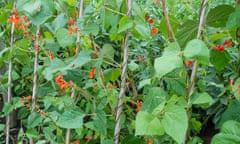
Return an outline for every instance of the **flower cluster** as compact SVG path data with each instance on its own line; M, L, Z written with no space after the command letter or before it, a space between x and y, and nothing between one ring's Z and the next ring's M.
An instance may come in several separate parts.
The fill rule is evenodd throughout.
M53 61L54 57L51 51L48 51L47 53L51 61L52 59Z
M76 140L70 143L71 144L80 144L80 140Z
M25 105L28 109L30 106L30 104L29 104L32 98L32 96L28 95L30 96L22 96L20 100L21 100L21 102L25 103Z
M149 24L153 25L155 22L155 20L149 16L147 14L145 17L145 22L146 20ZM158 33L158 29L156 27L152 27L151 30L151 34L154 35Z
M96 70L96 67L94 65L91 70L89 72L89 78L92 79L94 78Z
M55 80L61 90L65 89L69 87L69 84L64 80L63 79L63 75L62 74L58 75L55 79Z
M15 28L20 29L18 30L23 30L23 35L26 36L27 36L30 30L28 27L28 25L32 24L32 21L27 21L27 17L25 15L21 17L20 17L18 12L17 9L13 9L11 13L11 15L8 20L9 23L13 23Z
M216 51L220 51L222 54L225 50L225 46L230 47L233 45L232 41L230 40L225 40L223 45L213 46L213 50Z
M186 66L189 67L193 64L193 61L191 60L187 60L185 63Z
M76 25L76 21L72 19L69 19L68 24L69 35L72 35L73 33L78 31L78 27Z

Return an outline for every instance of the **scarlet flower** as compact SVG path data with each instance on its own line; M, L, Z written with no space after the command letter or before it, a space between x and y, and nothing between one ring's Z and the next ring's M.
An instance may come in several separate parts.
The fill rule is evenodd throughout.
M23 18L23 19L26 24L27 20L27 17L25 15L21 17Z
M26 98L27 100L31 100L32 98L32 96L27 96Z
M63 79L63 75L61 74L62 75L58 75L55 79L56 82L61 90L65 88L68 88L69 86L69 84L64 80Z
M20 100L23 102L25 102L25 97L23 95Z
M153 34L153 35L158 33L158 29L154 27L151 29L151 34Z
M112 89L113 85L111 82L108 86L109 89Z
M43 118L46 114L44 111L41 111L40 113Z
M136 112L139 112L142 106L142 101L138 101L137 103Z
M29 32L25 31L23 32L24 36L27 36L29 34L27 33Z
M95 75L96 67L95 66L93 67L92 68L89 72L89 78L92 79L93 79Z
M73 33L73 29L70 25L69 27L68 25L69 35L72 35Z
M225 40L224 45L228 46L229 47L233 46L232 45L232 41L230 40Z
M240 91L240 84L237 85L239 86L237 86Z
M153 140L151 138L149 139L148 140L148 144L153 144Z
M76 21L72 19L70 19L69 22L70 25L76 25Z
M219 51L219 47L217 46L213 46L213 50L217 51L218 49Z
M93 55L94 58L98 58L99 54L96 52L94 52Z
M150 24L154 24L155 23L154 19L150 18L148 20L149 25Z
M224 45L220 45L218 46L220 51L221 52L223 53L225 49Z
M234 84L234 79L231 79L230 82L230 86L233 86Z
M187 60L185 63L187 67L190 67L193 63L193 61L191 60Z
M100 74L99 72L100 77L103 77L103 73L101 68L100 70Z
M39 45L38 44L34 44L34 47L36 51L39 51Z
M94 83L93 88L97 88L97 86L99 85L95 84Z
M80 144L80 140L76 140L70 143L71 144Z

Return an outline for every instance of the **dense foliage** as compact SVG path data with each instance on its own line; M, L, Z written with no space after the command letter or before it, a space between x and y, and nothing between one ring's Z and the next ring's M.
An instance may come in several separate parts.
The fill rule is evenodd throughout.
M122 73L124 53L124 43L128 44L128 67L126 76L125 91L121 120L120 143L125 144L145 143L152 144L186 143L193 144L202 143L223 144L240 144L240 59L240 10L235 1L228 0L223 2L211 0L206 5L202 5L202 1L190 0L166 0L166 9L162 4L165 0L134 0L131 11L131 16L128 16L127 0L17 0L15 9L13 0L2 0L0 4L0 83L0 92L2 96L0 100L1 119L0 130L0 143L5 143L7 125L5 123L7 116L11 115L10 130L10 143L30 143L42 144L49 143L53 144L68 143L75 144L92 143L113 144L114 140L115 119L118 107L119 95L122 79ZM206 12L204 16L204 26L198 38L200 12L206 7ZM10 85L11 89L12 100L9 102L7 91ZM7 69L11 62L13 66L11 75ZM169 25L164 11L168 10ZM173 38L168 29L171 25ZM9 85L9 74L13 77ZM70 136L70 141L65 140ZM129 35L126 43L126 35Z

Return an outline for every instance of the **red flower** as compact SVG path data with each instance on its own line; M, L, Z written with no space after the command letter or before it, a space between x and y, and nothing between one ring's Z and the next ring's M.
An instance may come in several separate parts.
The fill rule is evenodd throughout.
M142 106L142 101L141 101L137 102L137 104L136 111L139 112Z
M63 79L63 75L61 74L62 75L58 75L55 79L56 82L61 90L65 88L68 88L69 86L69 84L64 80Z
M234 84L234 79L231 79L230 82L230 86L233 86Z
M38 44L34 44L34 47L36 51L39 51L39 45Z
M93 88L97 88L97 86L99 85L95 84L94 83Z
M23 102L25 102L25 97L23 95L20 100Z
M158 29L154 27L151 29L151 34L153 34L153 35L158 33Z
M232 41L230 40L225 40L224 45L228 46L229 47L233 46L232 45Z
M148 143L146 144L153 144L153 140L150 138L149 140L148 138Z
M193 63L193 61L191 60L187 60L185 63L187 67L190 67Z
M213 50L217 51L218 49L219 51L219 47L217 46L213 46Z
M32 98L32 96L27 96L26 98L27 100L31 100Z
M223 53L225 49L224 45L219 45L218 47L221 53L222 52Z
M41 111L40 113L43 118L46 114L44 111Z
M111 82L108 86L108 90L109 88L111 90L113 86L113 84Z
M150 24L154 24L155 23L154 19L150 18L148 20L149 25Z

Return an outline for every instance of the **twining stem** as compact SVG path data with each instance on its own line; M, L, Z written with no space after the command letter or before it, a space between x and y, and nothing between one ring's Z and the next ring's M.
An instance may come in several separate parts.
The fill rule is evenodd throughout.
M33 82L32 97L32 103L31 112L34 112L36 109L36 102L37 86L38 77L37 70L38 65L39 57L38 59L39 51L39 42L40 30L40 26L38 26L37 29L35 36L36 37L34 45L35 51L34 67L33 78ZM34 144L34 141L31 137L30 140L30 144Z
M79 52L80 46L80 43L81 33L79 29L77 32L76 48L76 56ZM83 10L84 0L79 0L79 5L80 3L79 8L80 6L79 11L79 17L80 19L83 15L84 9ZM65 144L69 144L70 143L71 129L67 129L65 141ZM72 84L71 97L73 99L75 99L76 95L75 97L76 93L76 86L73 82Z
M115 120L115 127L114 134L115 144L119 144L120 128L121 130L120 121L120 117L122 112L122 108L125 92L126 77L128 61L128 39L130 31L128 30L125 34L122 44L123 52L124 50L123 60L123 64L121 76L121 81L119 97L117 112ZM133 0L128 0L127 6L128 8L127 16L131 16L131 11L133 3Z
M170 42L175 42L176 40L176 39L173 32L169 18L166 6L165 0L161 0L161 5L163 10L164 16L165 19L168 32L168 37Z
M7 102L10 103L12 102L12 93L11 89L12 77L12 71L13 67L12 58L11 57L9 61L8 80L8 91ZM11 113L7 115L6 120L6 144L9 144L10 138L10 125L11 117ZM14 36L15 24L16 23L12 22L11 29L10 47L10 51L14 50L13 49L14 41ZM14 0L13 7L14 11L16 8L16 0ZM13 15L14 19L16 15L14 13Z
M195 86L195 82L197 77L198 63L197 59L196 61L195 59L193 66L190 79L190 83L187 96L188 103L190 106L191 102L191 95L193 94ZM206 10L206 7L208 0L203 0L202 3L200 11L199 22L197 37L197 39L201 39L202 31L204 26L204 22ZM187 140L187 139L190 135L190 129L188 126L188 130L183 143L185 144ZM188 110L188 115L189 125L190 123L190 118L191 120L192 111L190 107Z
M37 87L37 83L38 77L37 70L39 58L38 56L39 54L39 41L40 31L40 27L38 27L36 32L35 37L36 37L34 46L35 48L35 52L34 67L34 72L33 83L32 98L32 110L31 110L32 112L36 110L36 101Z

